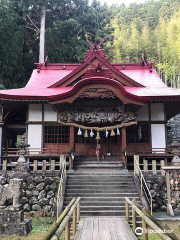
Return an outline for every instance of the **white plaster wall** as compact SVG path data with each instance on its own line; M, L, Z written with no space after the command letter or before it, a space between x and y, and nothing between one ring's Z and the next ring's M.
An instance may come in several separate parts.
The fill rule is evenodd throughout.
M45 104L44 107L44 121L57 121L57 113L53 108L51 105L47 104Z
M164 107L163 103L151 103L151 120L154 121L162 121L166 120L164 118Z
M138 115L137 120L140 121L149 121L149 116L148 105L145 106L139 109L136 113Z
M29 104L29 116L28 120L31 121L42 121L42 104Z
M41 124L37 125L33 124L34 125L28 125L28 144L30 144L30 148L41 148L42 146L42 126Z
M152 148L166 148L166 144L165 129L165 124L151 124L151 130L152 144Z

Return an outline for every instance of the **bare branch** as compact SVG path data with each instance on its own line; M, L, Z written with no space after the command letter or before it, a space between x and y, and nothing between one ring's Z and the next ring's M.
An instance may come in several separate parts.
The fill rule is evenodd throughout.
M35 29L27 26L25 26L25 27L34 31L36 32L39 31Z
M37 30L40 31L40 30L31 19L28 14L27 16L28 18Z

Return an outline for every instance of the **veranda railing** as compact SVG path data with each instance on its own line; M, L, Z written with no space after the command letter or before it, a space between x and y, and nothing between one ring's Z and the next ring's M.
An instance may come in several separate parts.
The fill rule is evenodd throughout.
M30 159L30 161L27 161L27 165L28 163L30 173L35 174L42 174L42 176L51 175L51 176L58 175L61 173L63 163L62 159L67 158L65 159L68 160L67 156L63 155L57 155L56 159L44 160L40 158L34 159ZM4 158L2 161L1 165L0 163L0 173L5 174L12 171L15 167L17 163L17 159L12 158ZM67 161L67 167L68 165L69 167L69 162ZM69 160L70 162L70 159Z

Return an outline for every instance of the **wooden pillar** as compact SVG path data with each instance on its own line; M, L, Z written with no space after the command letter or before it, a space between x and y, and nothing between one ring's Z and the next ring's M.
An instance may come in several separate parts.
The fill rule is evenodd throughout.
M70 126L70 149L68 150L74 149L75 151L75 137L74 134L75 136L74 131L75 130L73 126ZM73 160L72 156L69 156L69 159L70 169L73 169Z
M72 126L70 126L70 149L74 148L75 146L74 132L74 127Z
M126 127L123 127L122 130L122 135L121 133L122 137L122 143L121 147L122 151L122 158L123 168L127 168L127 159L125 155L124 156L124 152L126 148Z

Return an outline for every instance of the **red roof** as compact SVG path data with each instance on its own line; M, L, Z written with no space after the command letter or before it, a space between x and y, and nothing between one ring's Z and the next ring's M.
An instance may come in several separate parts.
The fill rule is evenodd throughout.
M120 64L112 63L110 64L106 59L99 55L97 50L97 52L93 52L89 57L83 64L38 64L38 69L33 70L33 72L28 83L24 88L4 90L0 90L0 99L11 99L16 100L20 99L25 100L50 100L59 97L64 94L71 92L77 87L77 83L71 86L66 86L60 87L61 83L74 76L77 72L81 70L89 64L89 68L92 68L91 63L90 63L92 59L96 58L103 63L103 66L123 78L134 86L123 86L119 81L115 83L121 85L121 89L123 87L125 93L132 95L135 97L142 97L154 99L159 98L157 97L168 99L175 99L180 96L180 90L172 88L167 87L160 78L158 74L155 69L152 69L152 64L134 63L118 63ZM85 78L79 81L87 81ZM112 79L108 80L116 81Z

